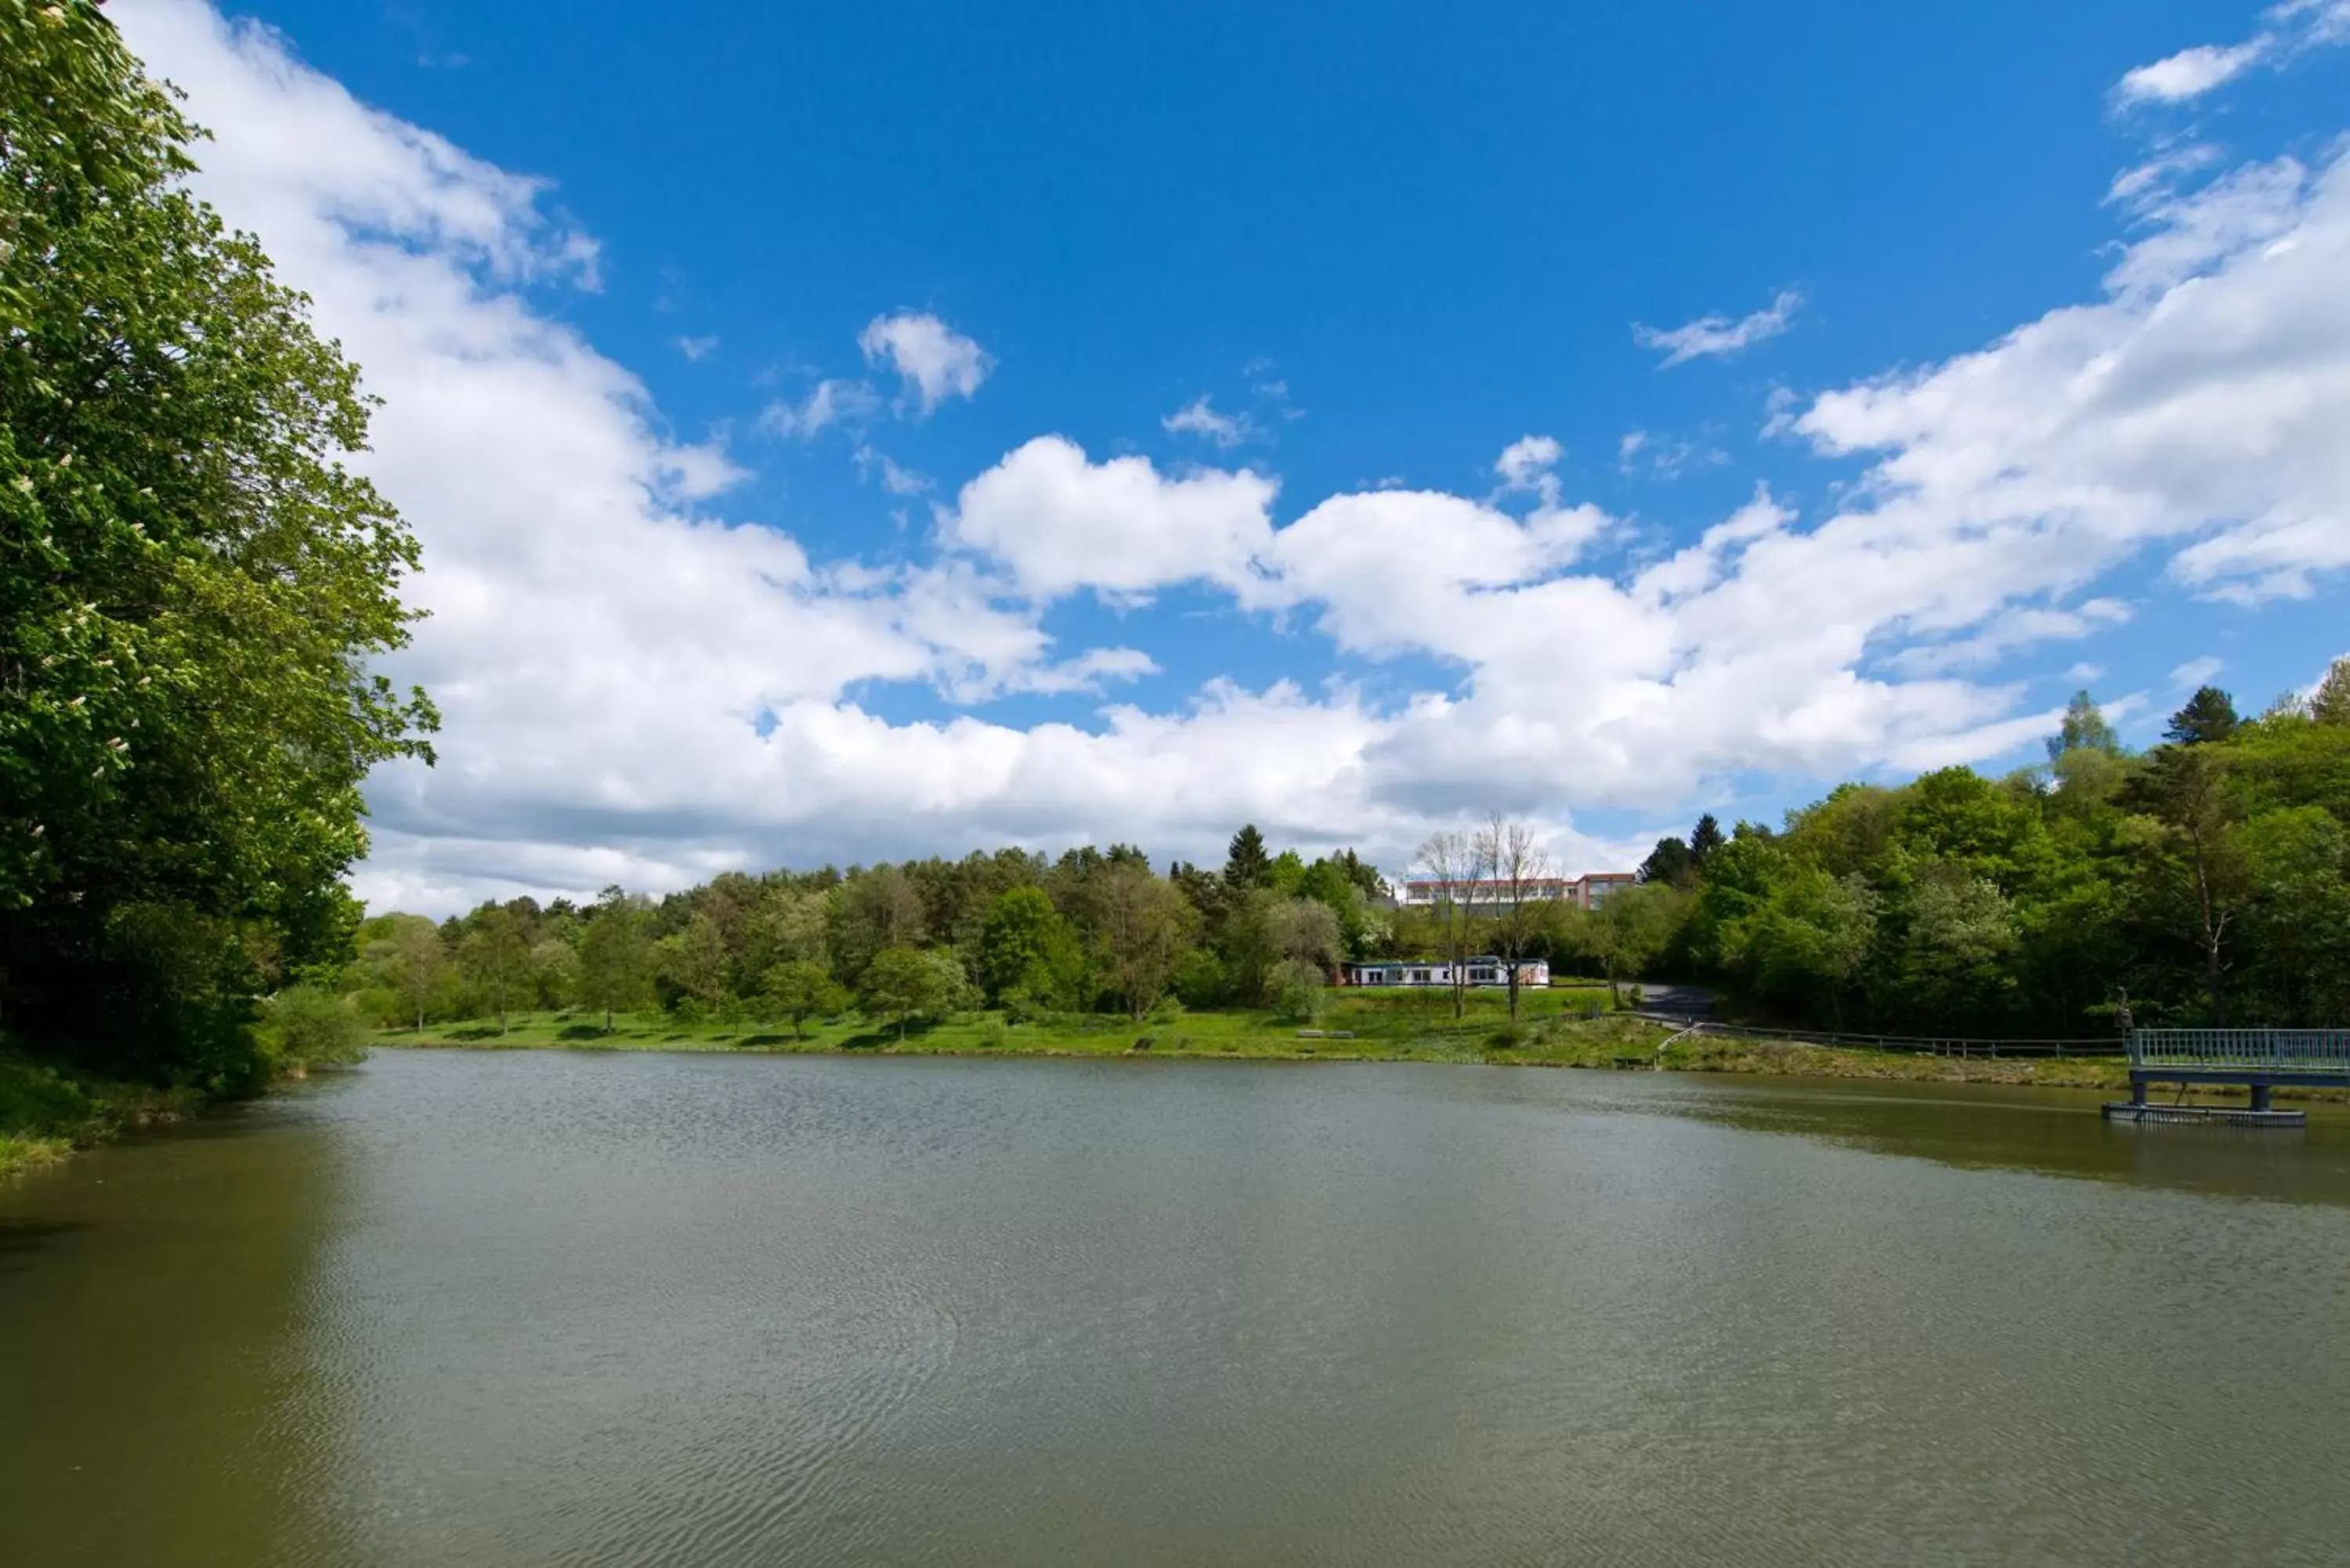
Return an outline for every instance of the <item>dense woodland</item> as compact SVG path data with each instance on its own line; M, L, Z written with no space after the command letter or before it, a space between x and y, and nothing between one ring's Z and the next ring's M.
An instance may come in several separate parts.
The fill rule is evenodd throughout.
M2043 765L1989 781L1962 767L1929 774L1899 789L1847 784L1771 830L1742 825L1729 836L1661 842L1645 867L1650 883L1681 888L1688 903L1660 961L1680 971L1715 978L1745 1011L1806 1023L1889 1031L2066 1036L2114 1028L2125 1005L2137 1024L2350 1024L2350 659L2337 660L2312 697L2282 699L2260 718L2241 722L2227 693L2206 686L2171 718L2163 744L2130 755L2085 693L2075 698Z
M1139 848L1074 849L1053 860L1016 849L867 867L730 876L654 902L613 888L591 906L517 898L440 923L401 914L370 919L341 985L379 1023L411 1024L551 1007L799 1021L854 1008L895 1023L984 1005L1021 1017L1070 1011L1253 1007L1308 1019L1344 960L1491 952L1620 981L1646 975L1712 981L1742 1015L1846 1030L2071 1037L2113 1030L2126 1004L2137 1023L2314 1023L2350 1020L2350 659L2314 694L2241 722L2227 694L2207 687L2174 717L2165 744L2131 756L2085 695L2075 699L2044 764L1994 780L1953 767L1893 788L1848 784L1773 828L1742 823L1725 836L1711 818L1655 847L1637 887L1590 912L1554 903L1516 908L1490 890L1540 875L1519 824L1431 839L1409 873L1461 889L1432 909L1395 908L1387 879L1351 851L1309 862L1243 827L1220 868L1177 863L1161 876Z

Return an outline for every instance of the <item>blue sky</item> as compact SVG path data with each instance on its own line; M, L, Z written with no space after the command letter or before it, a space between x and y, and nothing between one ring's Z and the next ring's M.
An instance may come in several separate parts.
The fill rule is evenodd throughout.
M2256 708L2343 653L2350 308L2313 317L2297 303L2341 234L2350 5L2087 4L1918 7L1205 6L237 4L120 0L124 30L219 136L199 186L266 243L389 400L370 468L426 542L428 622L408 662L449 711L443 767L380 780L369 898L435 908L489 893L671 885L720 869L1113 836L1203 856L1245 815L1311 843L1361 842L1397 868L1426 829L1496 806L1537 816L1577 870L1709 809L1770 819L1839 777L2029 761L2039 717L2086 683L2143 742L2202 670ZM1641 575L1742 516L1680 589Z

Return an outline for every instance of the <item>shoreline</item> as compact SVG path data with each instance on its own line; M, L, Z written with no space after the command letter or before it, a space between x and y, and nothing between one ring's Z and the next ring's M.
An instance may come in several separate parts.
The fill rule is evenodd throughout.
M1944 1057L1790 1042L1699 1036L1673 1042L1673 1028L1619 1014L1593 1021L1541 1019L1504 1044L1506 1026L1455 1025L1416 1037L1300 1035L1295 1028L1252 1027L1230 1015L1190 1014L1162 1024L1089 1018L1073 1023L1008 1025L991 1020L955 1020L897 1038L825 1028L800 1039L760 1025L687 1024L632 1020L608 1037L597 1027L550 1028L542 1017L502 1033L478 1023L378 1032L369 1044L388 1049L538 1050L787 1055L1015 1056L1049 1059L1149 1057L1214 1061L1376 1062L1690 1073L2126 1090L2127 1072L2118 1061L2099 1058Z
M186 1120L197 1111L203 1101L193 1089L153 1087L99 1079L10 1053L0 1055L0 1180L55 1168L83 1150Z

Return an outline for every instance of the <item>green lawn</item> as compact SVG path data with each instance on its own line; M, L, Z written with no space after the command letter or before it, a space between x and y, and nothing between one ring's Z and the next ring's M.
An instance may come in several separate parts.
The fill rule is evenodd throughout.
M1798 1044L1693 1037L1665 1045L1676 1031L1644 1020L1608 1013L1605 988L1562 988L1524 993L1520 1025L1512 1030L1502 993L1471 993L1467 1017L1454 1021L1449 993L1339 992L1311 1032L1263 1012L1193 1012L1140 1023L1105 1014L1064 1015L1044 1023L1009 1024L996 1012L969 1012L897 1033L855 1015L810 1024L797 1041L787 1024L734 1022L687 1023L660 1014L621 1015L608 1036L600 1015L575 1012L515 1014L503 1036L493 1020L381 1031L373 1039L380 1045L801 1053L870 1052L888 1054L1162 1055L1218 1058L1418 1061L1583 1067L1657 1067L1672 1070L2105 1087L2126 1082L2116 1063L1955 1060Z
M379 1032L377 1044L626 1049L799 1051L879 1050L902 1054L1008 1051L1025 1054L1114 1054L1142 1049L1167 1054L1266 1056L1451 1057L1481 1055L1509 1026L1505 999L1499 993L1471 995L1466 1018L1452 1019L1449 994L1341 992L1333 996L1311 1039L1296 1023L1254 1011L1182 1012L1138 1023L1115 1014L1063 1014L1045 1022L1011 1024L999 1012L975 1012L908 1027L901 1043L894 1027L854 1014L806 1023L805 1038L795 1040L787 1022L687 1022L664 1014L620 1015L608 1036L601 1015L577 1012L513 1014L503 1036L494 1020L473 1020ZM1534 1033L1607 1005L1604 988L1524 992L1521 1031Z

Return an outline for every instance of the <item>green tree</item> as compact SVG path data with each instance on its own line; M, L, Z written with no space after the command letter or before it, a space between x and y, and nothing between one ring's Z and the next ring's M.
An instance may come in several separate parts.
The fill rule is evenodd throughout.
M831 894L827 941L837 978L856 984L866 963L885 948L918 946L926 934L926 911L918 888L900 867L886 865L852 877Z
M826 966L811 959L793 959L770 968L763 981L763 997L775 1014L789 1019L795 1039L801 1037L804 1020L811 1016L827 1016L841 1011L848 1002L847 992L832 979Z
M1309 961L1287 958L1275 966L1272 977L1273 1004L1277 1014L1284 1021L1303 1024L1312 1024L1320 1019L1327 1002L1327 981L1325 971Z
M1235 892L1243 893L1268 885L1272 872L1272 860L1262 835L1253 823L1239 830L1230 842L1222 879L1226 887Z
M1689 844L1691 859L1700 870L1711 856L1725 841L1718 821L1711 813L1702 814L1692 830Z
M1686 841L1677 836L1660 838L1638 869L1638 876L1642 882L1656 882L1687 888L1695 887L1700 872L1700 865Z
M508 996L527 982L530 949L520 922L509 909L489 905L473 916L459 948L459 961L468 979L488 994L498 1019L501 1036L508 1033Z
M273 995L264 1008L264 1025L277 1061L296 1066L350 1064L366 1057L366 1031L349 998L317 985L305 983L289 987Z
M604 1012L606 1034L612 1033L615 1012L639 1008L650 1000L653 971L653 955L647 912L640 901L610 886L589 915L580 943L578 994L586 1006Z
M1316 899L1302 897L1279 900L1271 907L1267 927L1279 962L1302 963L1311 968L1326 981L1343 960L1343 933L1335 909Z
M550 936L535 944L530 950L528 974L533 1002L541 1008L561 1008L569 1005L578 993L580 963L577 949L559 937Z
M1342 852L1344 857L1319 857L1307 869L1297 888L1298 894L1327 907L1337 922L1342 956L1367 958L1382 928L1371 909L1359 876L1360 863L1353 860L1351 852Z
M1007 995L1017 992L1029 1003L1049 1007L1074 1005L1084 979L1085 959L1081 936L1040 888L1021 886L999 896L988 912L979 943L979 966L985 992L990 1002L1001 1004Z
M1911 1016L1936 1019L1944 1029L1979 1027L1999 1012L2007 978L2002 965L2017 943L2017 926L2012 904L1995 884L1956 863L1939 862L1921 867L1907 902L1908 927L1900 976Z
M410 917L390 937L387 968L391 987L399 1000L403 1016L413 1016L416 1030L422 1032L427 1013L448 981L452 969L442 934L431 921Z
M728 951L717 920L709 913L696 913L683 929L660 940L655 945L655 965L658 978L675 989L678 994L703 1011L713 1010L723 1004L728 995Z
M778 963L803 959L822 963L827 960L827 895L820 888L783 885L770 888L763 894L748 922L745 942L748 964L754 973L763 975Z
M1104 879L1097 939L1106 981L1124 1001L1130 1017L1139 1022L1165 993L1185 955L1191 950L1196 937L1195 917L1190 903L1172 886L1152 875L1147 867L1128 866L1119 867Z
M2319 805L2282 806L2251 817L2241 834L2251 889L2245 910L2245 933L2254 957L2243 987L2259 1005L2264 1023L2326 1026L2350 1018L2350 826Z
M1875 939L1880 898L1857 874L1839 878L1814 866L1792 867L1784 877L1772 885L1762 905L1741 918L1730 931L1726 964L1738 974L1743 992L1797 1013L1811 1011L1817 994L1825 992L1831 1021L1839 1029L1846 1026L1846 1002L1854 981L1862 974Z
M2074 695L2061 722L2059 732L2045 742L2049 760L2054 761L2071 750L2087 748L2118 755L2122 750L2119 740L2090 693L2084 689Z
M1690 908L1688 896L1668 885L1648 884L1617 890L1589 914L1586 940L1600 959L1612 998L1619 996L1622 982L1640 978L1654 961L1666 950Z
M2210 1023L2223 1028L2228 1021L2223 986L2231 934L2249 891L2249 876L2237 832L2244 813L2241 792L2220 747L2168 746L2158 749L2134 784L2131 803L2147 812L2151 829L2139 838L2149 907L2158 926L2191 943L2199 960Z
M432 710L368 672L370 659L408 640L397 585L418 563L413 536L345 458L365 447L368 415L356 369L312 331L304 297L280 284L254 238L232 233L186 189L193 130L89 0L43 5L9 0L0 13L0 1001L15 1025L55 1041L90 1041L117 1064L170 1074L205 1050L259 1050L249 1002L229 1007L155 989L179 970L137 950L139 937L220 923L221 997L258 992L266 965L335 963L347 957L350 929L314 919L366 844L359 784L377 761L428 753Z
M955 1009L968 986L961 967L951 953L893 946L876 954L867 966L858 992L866 1011L882 1022L894 1023L902 1043L908 1021L921 1018L936 1019Z
M2213 686L2204 684L2171 717L2165 733L2168 740L2184 745L2225 741L2241 723L2228 692Z
M2350 655L2345 655L2333 660L2310 700L2309 715L2315 723L2332 726L2350 726Z

